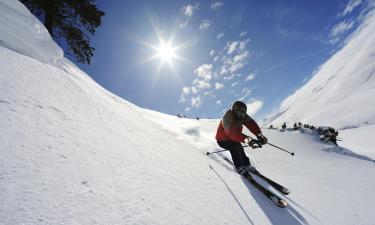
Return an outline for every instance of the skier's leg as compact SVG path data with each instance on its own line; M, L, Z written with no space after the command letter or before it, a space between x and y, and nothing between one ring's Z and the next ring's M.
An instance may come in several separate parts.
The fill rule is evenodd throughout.
M219 146L227 150L229 150L232 158L233 163L236 168L238 168L242 166L242 158L241 154L240 149L243 148L241 144L239 142L229 141L218 141Z
M240 168L241 167L247 166L251 163L250 162L244 151L244 149L240 142L230 141L218 141L219 146L225 149L229 150L232 158L233 163L236 169Z
M243 166L245 162L244 162L242 153L243 149L242 145L238 142L234 142L231 149L229 150L231 154L234 165L237 169Z
M231 151L233 161L235 161L234 157L239 158L238 160L237 158L238 166L235 167L239 173L242 174L243 171L255 172L256 170L251 164L249 159L247 156L241 143L237 142L235 143L237 144L233 144L233 151Z
M240 151L242 162L242 166L248 166L250 165L250 161L245 152L243 146L242 148L242 144L241 147Z

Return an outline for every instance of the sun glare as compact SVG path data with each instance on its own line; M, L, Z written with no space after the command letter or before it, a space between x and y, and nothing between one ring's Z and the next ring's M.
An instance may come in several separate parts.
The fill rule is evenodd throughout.
M157 50L158 54L158 57L162 59L162 61L166 61L171 62L172 58L176 57L175 52L176 49L171 46L170 44L164 44L163 42Z
M166 40L162 38L159 32L155 32L158 39L158 43L153 44L145 42L140 43L150 48L153 50L153 54L146 58L140 63L141 65L147 63L151 61L157 60L159 61L159 65L157 69L157 74L159 74L164 65L168 64L169 68L176 72L177 67L176 63L179 63L176 61L189 62L191 61L179 55L183 49L186 49L189 45L191 41L188 41L177 44L173 40L173 35Z
M173 66L172 60L177 57L176 53L177 47L172 46L172 44L170 43L165 43L164 41L160 40L160 42L159 46L154 48L156 52L155 56L153 57L158 58L161 60L161 64L165 63L163 62L168 62L169 66Z

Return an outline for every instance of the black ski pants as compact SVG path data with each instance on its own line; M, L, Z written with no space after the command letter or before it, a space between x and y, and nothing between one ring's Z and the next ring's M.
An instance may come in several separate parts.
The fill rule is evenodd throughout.
M235 167L238 168L242 166L249 166L250 164L249 158L246 155L243 147L241 143L240 142L230 141L217 141L218 145L223 148L230 151L231 156Z

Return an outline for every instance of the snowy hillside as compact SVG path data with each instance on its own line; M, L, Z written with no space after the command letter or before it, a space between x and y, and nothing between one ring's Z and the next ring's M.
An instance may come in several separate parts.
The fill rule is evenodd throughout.
M0 16L1 20L0 33L0 43L1 45L17 52L45 62L54 63L63 57L63 52L50 36L47 30L39 20L32 15L30 13L22 4L14 0L0 0Z
M309 123L318 126L332 126L338 129L350 128L375 124L375 34L375 10L371 10L363 19L363 22L345 43L344 47L336 53L318 69L310 81L292 95L283 101L280 109L281 115L278 116L270 123L279 126L284 122L290 125L295 122ZM375 4L372 0L369 4Z
M375 180L371 178L375 168L375 162L352 153L350 149L342 149L321 143L311 136L295 132L263 131L271 142L296 152L294 158L267 145L260 151L248 151L252 162L260 171L289 188L292 194L283 197L290 204L282 210L275 206L244 179L235 173L228 163L217 156L207 157L205 152L217 150L214 137L218 120L193 120L183 119L140 108L116 96L102 88L86 74L62 57L61 51L52 41L42 26L17 0L0 0L0 122L0 225L43 224L154 224L203 224L207 225L230 224L358 224L371 225L375 219L371 209L375 198Z

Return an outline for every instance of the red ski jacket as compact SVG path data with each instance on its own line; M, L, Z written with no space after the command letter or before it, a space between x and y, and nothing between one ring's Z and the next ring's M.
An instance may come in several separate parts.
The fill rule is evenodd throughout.
M240 119L236 118L235 114L232 110L228 110L223 117L217 129L216 138L217 141L231 141L244 142L247 135L246 135L242 133L243 127L243 125L247 127L254 135L257 135L261 133L261 131L258 125L251 117L247 115L242 119Z

